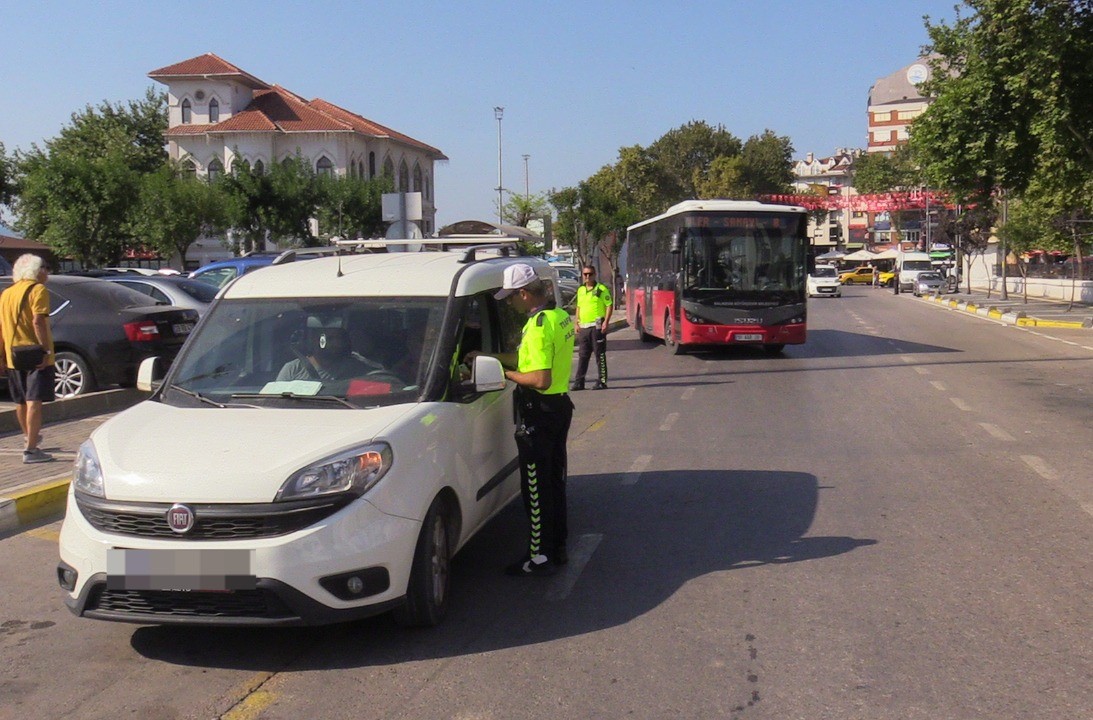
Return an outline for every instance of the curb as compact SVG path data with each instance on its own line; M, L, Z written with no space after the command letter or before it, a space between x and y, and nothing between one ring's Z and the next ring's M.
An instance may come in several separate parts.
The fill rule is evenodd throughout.
M67 474L43 482L35 486L16 493L9 497L0 497L0 536L19 530L40 520L61 514L65 506L70 480Z
M43 424L76 419L123 410L147 398L150 394L133 388L124 388L93 393L43 404ZM14 408L0 412L0 433L7 433L21 431Z
M969 301L961 301L946 299L939 295L922 296L923 301L931 302L949 308L992 319L1020 327L1033 327L1087 329L1093 327L1093 319L1088 318L1078 321L1050 320L1027 316L1024 310L1003 312L994 306L978 306Z

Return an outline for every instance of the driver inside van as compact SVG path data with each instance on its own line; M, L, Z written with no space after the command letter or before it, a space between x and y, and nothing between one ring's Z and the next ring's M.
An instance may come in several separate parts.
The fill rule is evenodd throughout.
M317 380L326 382L346 380L364 376L371 372L382 369L382 366L367 360L352 351L346 330L339 327L309 327L306 332L306 350L297 352L301 356L287 362L278 373L276 381Z

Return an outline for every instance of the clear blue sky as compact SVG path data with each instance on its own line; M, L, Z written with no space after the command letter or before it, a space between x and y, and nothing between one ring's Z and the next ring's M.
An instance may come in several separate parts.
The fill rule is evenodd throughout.
M0 138L9 152L55 136L72 112L90 104L139 98L152 83L147 72L210 51L267 82L279 84L307 98L321 97L441 149L451 160L436 167L438 223L496 216L497 126L492 107L502 105L503 186L522 194L527 153L531 193L575 184L616 159L619 147L648 143L692 119L721 125L743 140L768 128L791 138L798 158L810 151L827 156L837 147L865 147L867 94L873 82L915 60L927 38L922 18L953 20L955 0L769 0L586 2L422 2L418 0L339 2L48 2L7 3L0 13L0 33L5 45L0 64Z

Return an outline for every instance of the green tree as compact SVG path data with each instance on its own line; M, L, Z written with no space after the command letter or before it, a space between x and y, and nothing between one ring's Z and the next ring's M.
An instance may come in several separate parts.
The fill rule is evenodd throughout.
M751 195L751 190L746 178L747 172L743 158L739 156L722 156L713 160L705 177L698 181L696 199L722 199L743 198Z
M661 210L674 203L698 196L698 185L706 176L714 160L719 157L741 155L742 142L720 125L712 126L704 121L693 121L669 131L650 145L648 149L649 156L657 170L654 178L662 205Z
M12 158L7 157L2 141L0 144L0 206L8 205L15 199L16 191L15 164ZM0 221L4 218L0 213Z
M1093 3L1088 0L964 0L963 13L954 23L926 24L931 40L933 76L923 89L937 100L912 124L911 147L931 183L948 189L958 201L980 205L996 204L1001 192L1024 205L1021 212L1045 219L1049 214L1061 219L1093 208L1093 92ZM1044 241L1050 242L1051 230L1043 231ZM1023 238L1024 228L1010 236Z
M226 223L225 196L219 189L171 164L165 164L156 171L142 176L138 203L130 210L128 231L148 249L153 250L163 257L169 258L177 254L184 267L188 249L199 237L224 230Z
M312 244L314 239L311 233L310 219L315 216L324 196L319 179L308 161L299 155L273 165L268 173L272 205L266 208L271 238L279 242L286 241L290 244L306 246Z
M383 236L386 226L382 219L382 194L393 190L391 178L384 176L371 180L333 175L318 178L319 194L317 213L321 237L339 236L344 238L371 237Z
M789 137L776 135L772 130L766 129L762 134L750 137L744 144L741 154L741 159L744 181L751 195L763 195L787 193L793 180L792 164L793 147Z
M141 175L159 168L166 159L163 136L166 125L165 95L149 90L143 100L115 105L106 102L73 115L70 123L43 149L34 144L29 152L17 154L20 193L15 201L16 227L28 235L48 245L60 255L71 257L86 265L115 264L133 243L128 228L129 213L138 201Z
M527 196L509 191L505 191L509 193L509 199L505 204L501 216L510 224L520 227L528 227L529 222L534 219L541 218L549 212L549 202L547 193L527 195Z
M853 165L853 185L857 191L863 194L883 194L906 191L917 187L921 184L920 177L907 146L898 146L893 154L875 153L865 153L856 158ZM902 236L902 230L904 223L904 212L893 207L889 212L894 242L898 242Z

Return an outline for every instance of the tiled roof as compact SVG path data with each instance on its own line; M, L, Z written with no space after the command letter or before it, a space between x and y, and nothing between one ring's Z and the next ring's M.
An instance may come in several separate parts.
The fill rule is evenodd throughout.
M236 77L252 88L265 88L269 86L243 70L212 53L202 55L152 71L147 75L154 79L170 77L194 77L223 76Z
M280 86L265 84L215 55L210 53L148 73L150 77L166 83L166 78L220 76L231 76L256 89L252 101L242 110L220 123L201 125L177 125L166 130L165 136L185 136L240 132L338 132L355 133L375 138L391 139L427 152L435 159L446 160L446 156L438 149L319 98L310 101Z
M395 139L422 149L434 155L435 159L448 159L439 149L416 140L408 136L367 119L324 100L316 98L309 103L310 106L347 124L357 132L374 137Z

